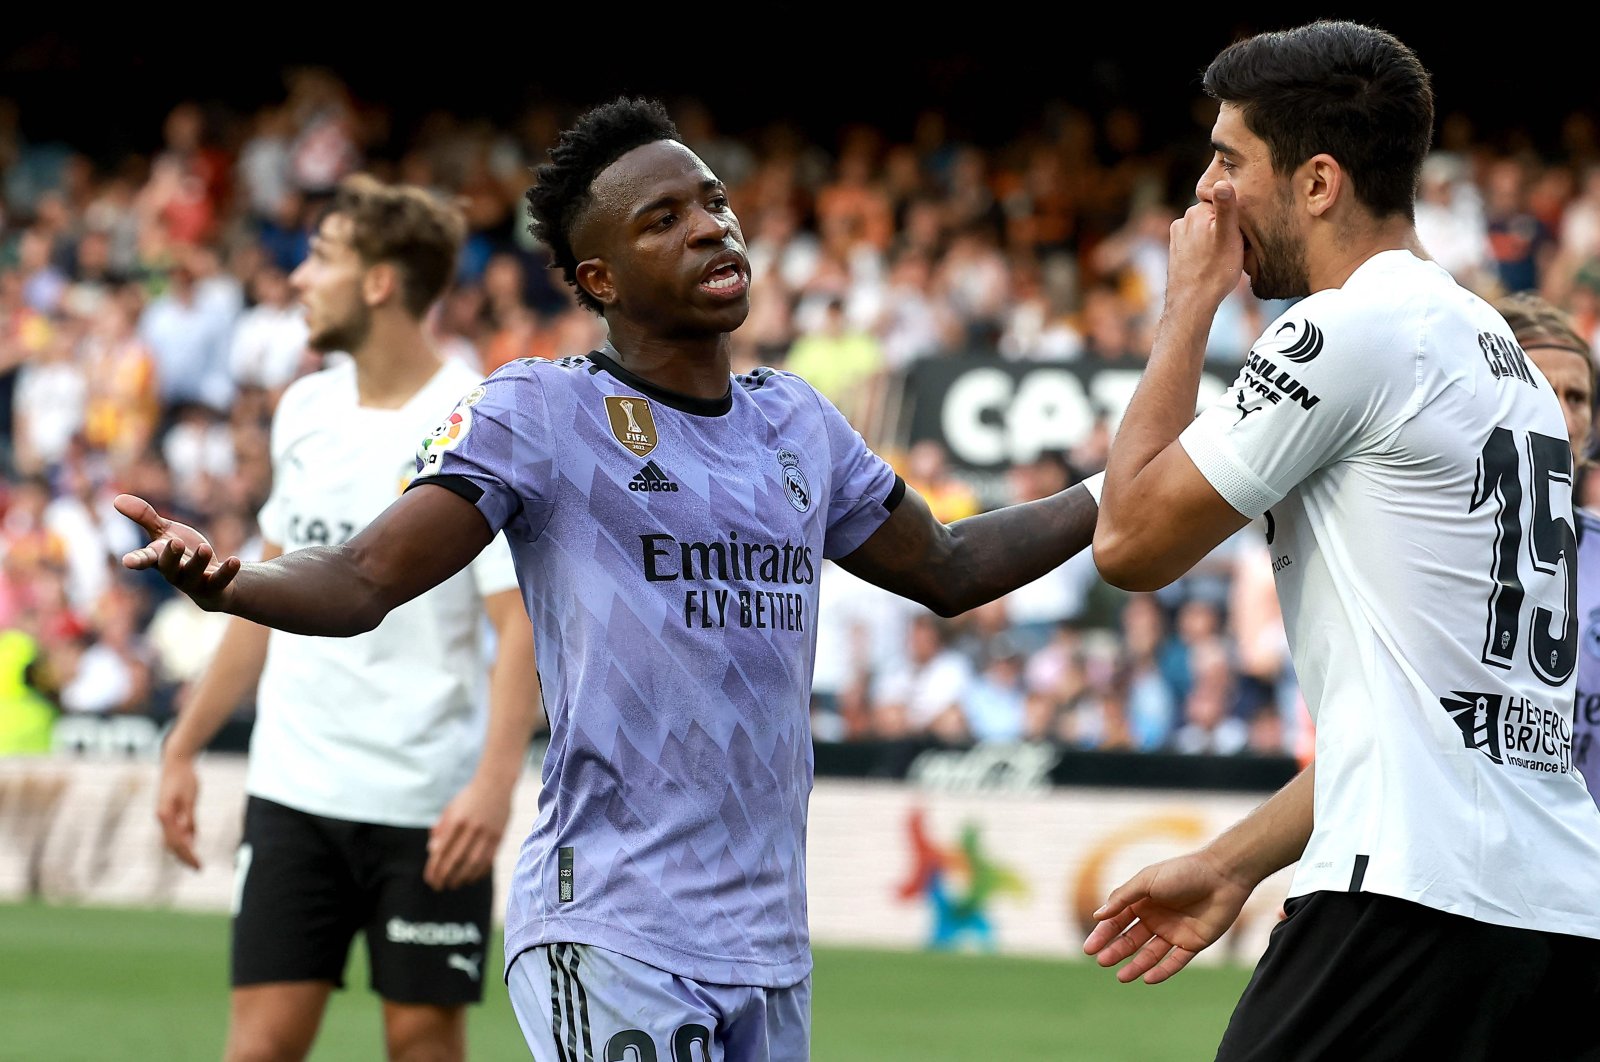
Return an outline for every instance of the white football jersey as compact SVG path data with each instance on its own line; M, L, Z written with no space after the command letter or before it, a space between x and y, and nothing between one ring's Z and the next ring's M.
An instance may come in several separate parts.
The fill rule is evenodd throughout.
M247 777L248 792L305 812L349 820L399 826L429 827L475 771L487 720L483 597L518 586L505 536L499 534L468 568L390 613L375 630L348 638L311 637L273 631L259 688ZM376 409L359 406L354 365L347 360L293 382L281 399L271 426L273 490L259 517L263 538L286 551L347 541L398 498L413 475L418 444L480 379L471 369L451 360L401 409Z
M1258 339L1232 389L1182 432L1184 450L1223 497L1246 517L1263 516L1294 665L1316 725L1315 828L1294 876L1291 895L1331 889L1380 893L1495 924L1600 938L1600 814L1572 763L1572 722L1578 640L1570 451L1560 405L1496 312L1437 265L1404 251L1387 251L1366 261L1341 288L1318 292L1289 309Z

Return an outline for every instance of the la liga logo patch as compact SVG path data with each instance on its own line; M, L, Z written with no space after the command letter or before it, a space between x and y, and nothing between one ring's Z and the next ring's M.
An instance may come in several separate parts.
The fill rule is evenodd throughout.
M475 387L462 398L454 410L422 442L416 454L416 476L420 477L432 474L438 470L444 454L457 446L465 439L471 428L472 420L471 409L487 395L485 387L480 385Z
M470 405L464 402L450 414L422 441L416 456L418 477L430 475L438 471L444 455L459 445L469 434L472 422Z

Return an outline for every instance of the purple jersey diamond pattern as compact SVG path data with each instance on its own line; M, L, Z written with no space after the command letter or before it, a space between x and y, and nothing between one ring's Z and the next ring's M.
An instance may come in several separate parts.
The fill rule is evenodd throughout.
M533 945L566 942L592 944L703 982L785 987L810 973L805 894L805 827L812 772L808 714L820 562L852 552L884 522L899 490L894 473L826 399L793 374L766 371L736 378L728 401L708 402L667 394L621 369L610 350L579 358L517 361L502 367L456 409L466 429L435 434L414 486L436 483L473 501L493 529L507 532L533 625L551 730L537 820L523 845L507 903L507 961ZM561 851L570 849L571 899L561 899Z
M1578 536L1578 589L1579 645L1573 738L1574 765L1582 774L1592 797L1600 804L1600 516L1580 508L1575 513Z

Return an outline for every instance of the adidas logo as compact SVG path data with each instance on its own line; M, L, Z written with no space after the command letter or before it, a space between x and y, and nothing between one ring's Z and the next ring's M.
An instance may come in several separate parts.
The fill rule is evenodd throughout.
M636 492L676 492L680 489L678 484L672 481L654 461L650 461L629 481L628 490Z

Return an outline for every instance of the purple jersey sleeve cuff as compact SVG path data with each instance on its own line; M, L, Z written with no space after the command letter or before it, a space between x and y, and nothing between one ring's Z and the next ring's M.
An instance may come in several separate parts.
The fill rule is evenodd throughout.
M903 499L907 488L903 478L897 473L894 478L894 482L888 496L883 503L883 507L890 513L894 512Z
M418 485L431 484L440 486L456 494L476 506L483 495L483 488L466 477L452 474L436 474L430 476L414 478L406 487L407 492Z

